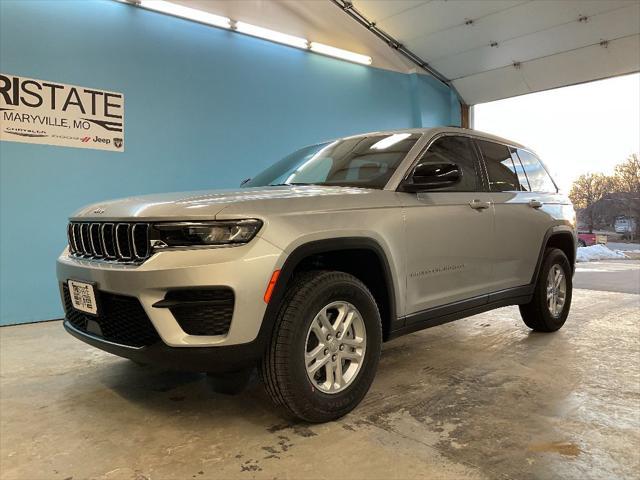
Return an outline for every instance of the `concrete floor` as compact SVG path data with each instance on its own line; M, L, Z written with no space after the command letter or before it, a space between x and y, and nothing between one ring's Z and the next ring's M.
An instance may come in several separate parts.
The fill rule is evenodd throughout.
M636 260L621 261L619 260L605 261L578 263L574 280L574 287L593 290L611 291L640 294L640 261Z
M506 308L403 337L385 345L377 378L362 405L342 420L321 426L293 423L270 404L257 381L236 397L214 393L209 379L203 375L172 373L139 366L91 348L65 334L59 322L1 328L0 335L0 478L4 479L85 479L326 478L404 479L409 478L479 479L484 478L640 478L640 295L577 289L567 326L555 334L532 334L520 321L517 308Z

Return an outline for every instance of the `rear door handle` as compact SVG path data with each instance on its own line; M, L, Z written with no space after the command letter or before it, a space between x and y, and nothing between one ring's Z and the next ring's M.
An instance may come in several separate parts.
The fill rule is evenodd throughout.
M539 201L534 199L529 201L528 204L531 208L533 208L537 209L542 207L543 205L543 203Z
M474 209L478 210L487 209L491 206L491 203L486 201L482 201L477 199L475 199L469 203L469 206Z

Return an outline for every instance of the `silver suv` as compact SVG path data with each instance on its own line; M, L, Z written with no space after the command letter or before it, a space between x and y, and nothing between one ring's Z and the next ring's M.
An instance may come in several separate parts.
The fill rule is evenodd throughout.
M141 196L92 205L75 212L68 226L68 246L57 261L57 274L66 315L64 326L74 337L103 350L139 362L186 370L215 373L246 370L257 364L271 398L305 421L320 422L338 418L353 409L367 393L376 372L382 343L398 336L504 306L517 304L528 328L549 333L562 327L569 312L576 247L575 214L572 205L558 190L537 156L521 144L457 127L368 133L301 148L247 181L239 189Z

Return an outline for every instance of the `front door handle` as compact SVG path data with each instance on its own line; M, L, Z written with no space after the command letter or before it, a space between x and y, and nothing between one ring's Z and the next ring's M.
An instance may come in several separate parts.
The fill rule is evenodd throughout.
M533 199L528 202L528 205L532 208L533 208L537 209L542 207L543 205L543 203L537 200Z
M469 206L474 209L478 210L487 209L491 206L491 203L486 201L482 201L477 199L475 199L469 203Z

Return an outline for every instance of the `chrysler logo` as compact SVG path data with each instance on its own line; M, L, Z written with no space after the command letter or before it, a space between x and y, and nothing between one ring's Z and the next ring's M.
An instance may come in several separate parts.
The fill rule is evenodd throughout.
M95 214L102 214L106 211L104 210L106 209L100 207L96 208L93 212Z

